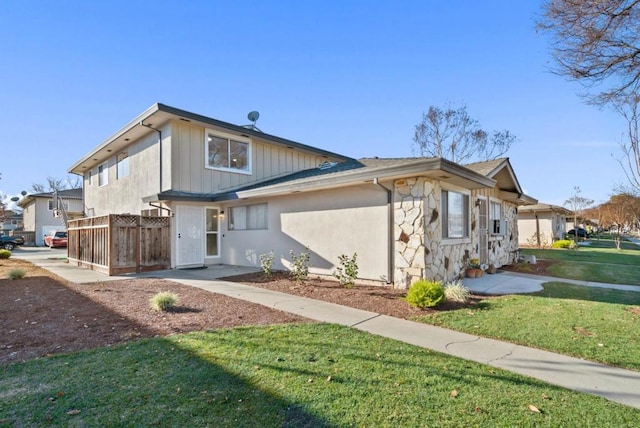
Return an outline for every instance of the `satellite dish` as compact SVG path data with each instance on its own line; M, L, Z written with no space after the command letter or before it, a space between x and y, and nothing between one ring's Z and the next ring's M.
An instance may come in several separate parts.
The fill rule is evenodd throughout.
M21 193L22 196L26 196L27 194L27 192L23 190Z
M11 201L15 202L19 201L20 198L18 197L13 197L12 196Z
M257 111L251 111L247 116L250 121L255 123L259 118L259 112Z

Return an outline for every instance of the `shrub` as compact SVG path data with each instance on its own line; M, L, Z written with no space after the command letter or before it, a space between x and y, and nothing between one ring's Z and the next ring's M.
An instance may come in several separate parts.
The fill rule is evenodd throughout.
M8 274L8 279L12 280L24 278L26 274L26 271L22 269L12 269Z
M273 251L268 252L270 253L264 253L260 255L260 257L261 267L265 276L270 276L272 273L272 267L274 259L274 255Z
M6 259L10 258L12 254L11 251L4 249L0 249L0 259Z
M297 257L292 249L290 252L291 262L291 268L290 275L298 282L302 282L306 280L308 276L309 272L309 261L310 257L309 255L308 248L305 248L305 251L301 252Z
M407 302L413 306L423 308L434 307L443 302L445 298L445 291L442 282L438 281L422 279L411 285L406 297Z
M161 292L153 296L150 300L151 308L157 311L166 311L175 306L178 302L178 296L174 293L168 291L166 292Z
M356 261L357 255L355 252L351 258L344 254L339 256L339 261L341 266L337 267L333 274L334 277L337 278L342 286L349 288L353 287L357 278L358 272L358 266Z
M572 240L564 239L563 240L559 240L555 241L552 245L552 248L556 248L571 249L575 248L576 243Z
M470 293L469 289L464 286L460 280L457 280L452 282L448 282L444 287L445 296L446 300L459 302L466 303L469 299Z

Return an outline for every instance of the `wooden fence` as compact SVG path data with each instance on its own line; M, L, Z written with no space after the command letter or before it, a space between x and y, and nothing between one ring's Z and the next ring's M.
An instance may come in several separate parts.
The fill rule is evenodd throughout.
M68 259L70 264L75 264L111 275L165 269L170 268L170 217L150 217L134 215L113 215L85 218L69 221L68 228Z

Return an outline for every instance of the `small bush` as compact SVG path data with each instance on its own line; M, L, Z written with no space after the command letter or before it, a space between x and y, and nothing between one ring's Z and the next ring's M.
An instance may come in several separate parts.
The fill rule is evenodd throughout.
M155 295L150 299L151 308L157 311L166 311L170 309L176 305L179 301L178 296L174 293L166 291L168 292L162 292Z
M461 281L457 280L458 281L448 282L444 287L445 297L447 301L452 301L466 303L469 299L470 293L469 289L464 286Z
M22 269L12 269L8 274L8 279L12 280L24 278L26 274L26 271Z
M552 248L572 249L575 248L576 243L572 240L565 239L556 241L552 244Z
M333 272L333 276L338 279L341 285L347 288L352 288L358 275L358 266L356 261L357 257L357 253L354 253L351 258L344 254L339 256L340 266Z
M310 257L309 255L308 248L305 248L305 251L301 252L297 257L292 250L290 251L291 263L291 269L290 274L298 283L303 282L307 279L309 272L309 261Z
M9 259L11 256L12 255L11 251L4 249L0 249L0 259Z
M265 253L260 255L260 257L261 267L265 276L271 276L272 272L272 267L274 259L274 255L273 251L268 252L270 253Z
M406 299L409 304L416 307L423 308L434 307L443 302L445 298L445 291L442 282L431 280L431 281L422 279L412 284L407 294Z

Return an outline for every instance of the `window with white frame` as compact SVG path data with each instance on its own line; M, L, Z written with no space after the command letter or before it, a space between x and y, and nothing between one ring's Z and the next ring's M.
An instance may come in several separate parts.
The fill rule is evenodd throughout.
M58 202L61 207L65 207L63 208L68 211L69 209L69 202L65 200L59 199ZM54 200L50 199L48 201L48 210L50 211L54 211L52 210L57 209L59 208L55 206Z
M118 154L116 158L117 164L116 173L117 171L117 179L119 180L129 175L129 160L128 153L124 152L119 154Z
M108 184L108 167L107 163L105 163L98 166L98 184L99 186L103 186Z
M205 163L206 168L221 169L235 172L250 173L250 140L234 136L227 136L211 131L207 131L205 141Z
M491 200L490 205L489 213L491 232L492 235L503 235L505 232L505 227L502 216L502 207L501 203L492 201Z
M442 190L441 195L442 229L442 238L465 238L469 237L469 195L446 190Z
M267 203L262 204L248 205L229 208L228 225L228 230L264 230L268 229L268 220Z

